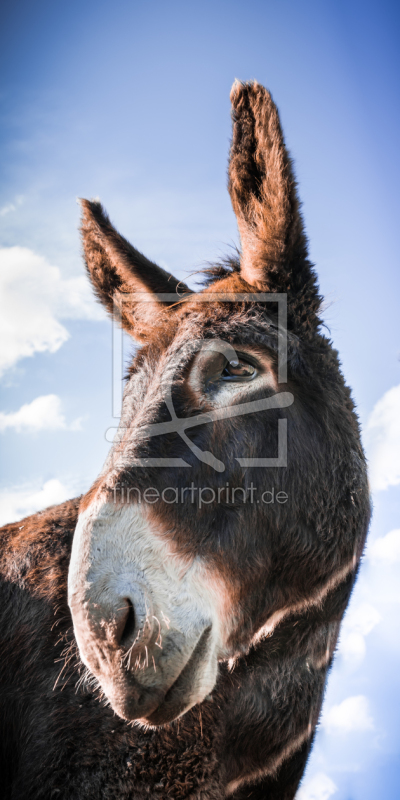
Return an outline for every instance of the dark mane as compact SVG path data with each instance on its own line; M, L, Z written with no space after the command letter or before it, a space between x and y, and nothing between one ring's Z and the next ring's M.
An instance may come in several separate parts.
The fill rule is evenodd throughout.
M240 252L237 247L233 247L234 252L231 254L223 256L220 259L206 265L199 272L204 276L196 283L203 288L206 288L216 281L226 278L234 274L240 274ZM188 278L199 273L188 273Z

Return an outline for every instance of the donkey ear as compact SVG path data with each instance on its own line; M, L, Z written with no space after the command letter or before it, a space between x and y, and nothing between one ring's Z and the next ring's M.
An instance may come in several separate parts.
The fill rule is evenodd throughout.
M250 285L269 291L287 292L298 304L301 295L307 309L308 323L318 324L317 314L320 301L315 273L307 257L307 246L291 162L284 141L277 109L269 92L257 82L242 83L235 80L231 92L233 131L229 168L229 190L233 207L237 218L242 247L241 262L241 275Z
M167 318L167 308L177 302L183 294L190 292L187 286L145 257L115 230L101 204L96 201L80 200L83 211L81 229L86 267L97 297L113 316L117 310L122 326L135 338L141 340L147 339L153 330L163 324ZM155 296L165 293L176 296L165 301ZM131 296L139 292L141 296Z

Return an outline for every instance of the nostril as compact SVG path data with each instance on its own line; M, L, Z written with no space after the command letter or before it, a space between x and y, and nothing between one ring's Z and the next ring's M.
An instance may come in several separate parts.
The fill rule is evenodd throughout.
M121 616L117 631L117 641L119 646L127 648L127 647L131 646L136 625L136 621L134 609L131 600L127 598L124 602L124 617Z

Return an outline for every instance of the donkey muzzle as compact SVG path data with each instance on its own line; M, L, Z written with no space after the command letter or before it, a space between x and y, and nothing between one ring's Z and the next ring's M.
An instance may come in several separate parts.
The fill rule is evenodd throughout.
M208 609L192 596L191 587L176 575L176 564L171 565L155 551L147 530L141 530L142 515L132 508L123 514L101 506L80 516L74 538L69 574L68 597L77 641L82 661L98 681L116 713L128 720L140 719L157 726L170 721L204 698L214 688L217 672L217 658L212 619Z

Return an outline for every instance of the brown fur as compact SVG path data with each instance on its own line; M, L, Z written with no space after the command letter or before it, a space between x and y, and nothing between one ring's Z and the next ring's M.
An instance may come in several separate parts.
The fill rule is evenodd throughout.
M176 295L176 300L189 291L186 285L149 260L137 250L122 236L115 230L100 203L96 201L81 200L83 213L82 222L82 237L87 269L98 298L112 315L119 311L122 318L122 324L130 330L135 326L136 336L139 340L147 338L147 329L156 311L158 315L158 328L161 332L165 316L159 316L162 305L152 298L153 293L170 293ZM142 302L138 304L128 297L135 292L142 293ZM172 300L166 305L172 305Z
M297 311L297 323L303 328L315 328L319 321L317 316L320 302L315 274L307 257L307 246L292 167L285 145L277 109L269 92L256 82L249 84L235 82L231 91L233 130L229 170L229 191L238 222L242 245L241 274L248 283L262 290L287 292Z

